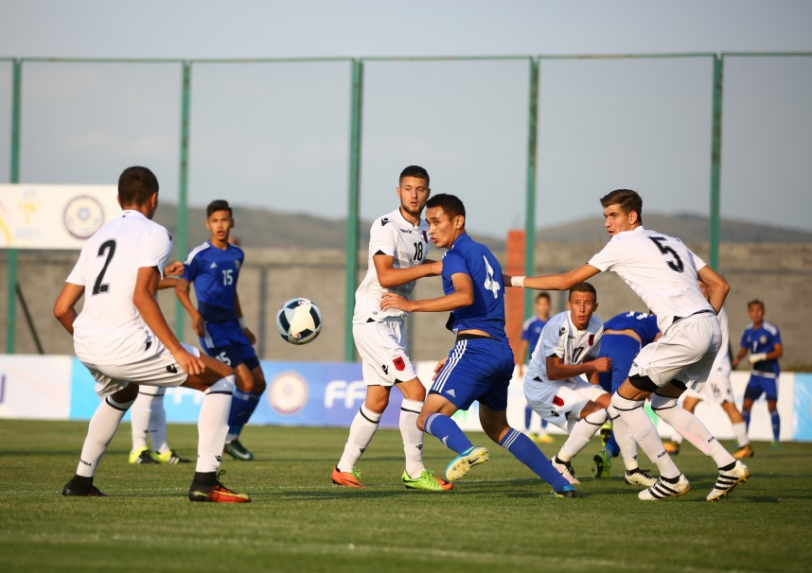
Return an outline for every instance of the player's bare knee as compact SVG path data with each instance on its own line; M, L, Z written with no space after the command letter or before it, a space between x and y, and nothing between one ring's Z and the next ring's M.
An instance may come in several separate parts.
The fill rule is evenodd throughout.
M426 390L422 383L416 378L411 380L397 385L401 391L405 399L420 402L425 401L426 395Z

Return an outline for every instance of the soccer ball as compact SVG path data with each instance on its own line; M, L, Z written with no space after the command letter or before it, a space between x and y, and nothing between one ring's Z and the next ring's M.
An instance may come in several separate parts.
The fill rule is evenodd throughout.
M295 298L284 303L278 311L276 317L277 328L282 338L289 343L297 345L307 344L315 339L320 333L322 326L322 317L319 309L311 300L304 298Z

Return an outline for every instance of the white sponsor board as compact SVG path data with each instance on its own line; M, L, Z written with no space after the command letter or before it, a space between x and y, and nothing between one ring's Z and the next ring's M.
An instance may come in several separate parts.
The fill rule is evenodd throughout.
M24 419L65 420L69 418L70 410L71 376L72 358L67 356L0 355L0 419Z
M122 212L117 201L117 187L110 185L17 185L0 185L0 248L37 249L80 249L88 238L104 224Z

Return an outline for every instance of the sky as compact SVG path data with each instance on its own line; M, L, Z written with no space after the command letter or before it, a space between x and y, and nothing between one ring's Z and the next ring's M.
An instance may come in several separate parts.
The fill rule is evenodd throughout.
M633 59L542 59L540 76L536 219L540 227L600 215L598 197L618 187L641 191L648 212L709 214L712 52L812 52L812 2L800 1L469 1L227 2L0 0L0 181L9 178L11 85L11 58L133 58L200 59L312 58L318 61L255 63L195 62L192 67L189 203L201 206L219 197L237 204L337 218L346 216L349 173L351 58L364 58L360 213L368 220L394 209L398 172L408 164L423 164L432 176L432 191L457 194L467 204L469 229L497 236L524 225L528 134L529 55L705 54L697 57ZM29 183L113 183L124 166L145 163L159 174L163 201L177 201L179 181L181 67L179 63L98 64L28 61L24 64L20 179ZM812 230L812 57L734 57L725 59L721 209L723 217ZM502 56L513 59L418 61L380 59L412 56Z

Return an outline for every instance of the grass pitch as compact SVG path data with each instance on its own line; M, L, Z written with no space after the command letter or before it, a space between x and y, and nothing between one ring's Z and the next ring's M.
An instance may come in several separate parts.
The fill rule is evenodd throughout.
M223 484L253 496L251 505L191 504L186 497L194 466L131 466L126 462L130 446L130 425L121 426L94 481L109 497L105 499L63 498L59 491L74 472L87 423L0 420L0 571L224 571L327 571L331 572L504 571L635 571L640 572L809 571L812 560L812 444L783 444L778 452L756 443L756 457L747 461L754 475L720 503L704 501L715 480L715 465L687 444L675 460L692 482L689 495L662 502L640 502L635 495L640 488L627 485L618 477L600 481L590 477L591 458L600 445L596 438L574 462L582 497L573 500L549 498L550 489L502 449L475 433L475 443L489 447L492 461L475 469L450 492L441 494L407 491L400 482L403 464L399 431L380 430L359 465L367 490L332 487L329 475L346 441L346 429L247 427L242 440L258 457L247 463L225 458ZM196 450L196 426L172 425L169 429L170 444L180 453L191 458ZM425 459L427 467L441 473L453 455L433 438L426 436ZM552 457L563 441L542 447ZM617 463L613 473L620 476L622 464Z

